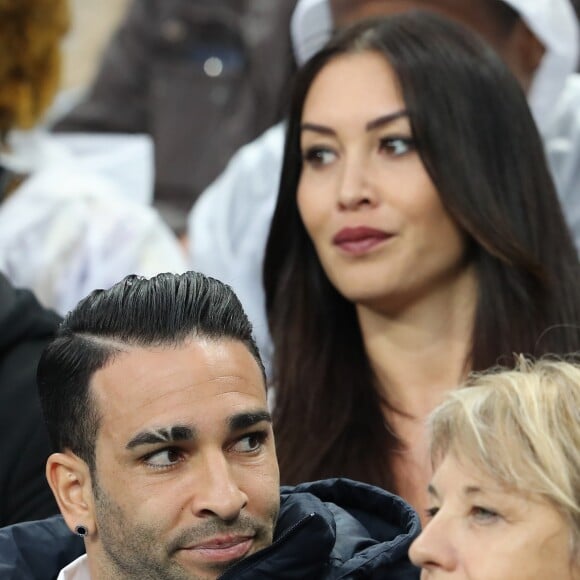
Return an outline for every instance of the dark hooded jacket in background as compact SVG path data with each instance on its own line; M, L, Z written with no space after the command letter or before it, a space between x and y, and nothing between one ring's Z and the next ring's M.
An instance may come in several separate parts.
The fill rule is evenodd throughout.
M45 464L50 451L50 445L41 412L36 385L36 367L42 351L53 336L60 319L54 312L42 308L30 292L13 288L4 276L0 274L0 511L0 526L23 521L43 518L59 512L45 477Z
M222 576L220 580L353 580L357 579L390 580L419 580L419 571L408 560L408 547L420 531L419 517L403 500L378 488L344 479L333 479L290 487L283 487L281 491L281 507L273 544L238 563ZM17 525L0 530L0 579L5 580L54 580L62 568L84 552L83 542L68 530L62 519L58 517L43 521Z

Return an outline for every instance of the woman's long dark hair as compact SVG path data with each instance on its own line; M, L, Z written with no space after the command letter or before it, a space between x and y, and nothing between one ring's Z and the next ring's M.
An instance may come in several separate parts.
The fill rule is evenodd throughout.
M291 106L280 189L265 256L264 279L268 317L274 344L275 420L278 452L283 482L290 483L332 476L346 476L394 489L389 459L399 442L383 416L376 378L366 355L354 307L329 283L299 215L295 196L301 173L300 126L304 101L314 78L329 61L345 53L372 51L383 55L398 76L419 153L446 209L466 235L478 279L478 297L469 364L474 371L512 360L512 353L566 353L580 350L580 308L578 259L547 168L542 143L519 84L491 49L464 28L431 14L415 12L357 24L337 36L297 74Z

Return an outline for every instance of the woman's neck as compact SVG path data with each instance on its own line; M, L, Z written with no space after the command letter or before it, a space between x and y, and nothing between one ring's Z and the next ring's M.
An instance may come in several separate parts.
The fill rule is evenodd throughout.
M446 393L458 386L469 370L471 348L477 300L477 284L474 268L470 267L452 284L433 292L394 315L357 305L357 312L365 349L386 401L382 409L386 419L403 446L389 459L395 483L396 492L405 499L424 517L428 503L427 486L431 477L431 468L426 417L444 398Z
M366 352L390 407L398 410L404 415L422 420L442 399L447 391L458 386L468 372L477 297L477 286L474 268L470 267L452 284L431 293L395 314L382 312L363 306L357 306L357 313Z

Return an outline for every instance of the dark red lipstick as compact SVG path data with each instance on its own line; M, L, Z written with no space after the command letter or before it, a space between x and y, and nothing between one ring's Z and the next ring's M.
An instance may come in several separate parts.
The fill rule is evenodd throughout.
M364 226L341 229L333 238L333 243L343 251L352 255L362 255L372 250L380 244L393 237L390 233L380 230Z

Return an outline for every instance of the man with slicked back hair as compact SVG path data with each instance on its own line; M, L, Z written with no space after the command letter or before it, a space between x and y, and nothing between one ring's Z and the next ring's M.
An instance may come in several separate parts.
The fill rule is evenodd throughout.
M46 347L38 367L39 392L48 431L56 452L48 458L46 475L63 516L0 529L0 578L90 580L128 579L167 580L286 578L369 578L418 579L418 571L407 559L408 546L419 530L418 517L403 500L379 489L342 478L280 489L278 466L266 391L265 373L248 319L231 287L193 271L181 275L161 274L151 279L131 275L108 290L96 290L67 315L52 342Z

